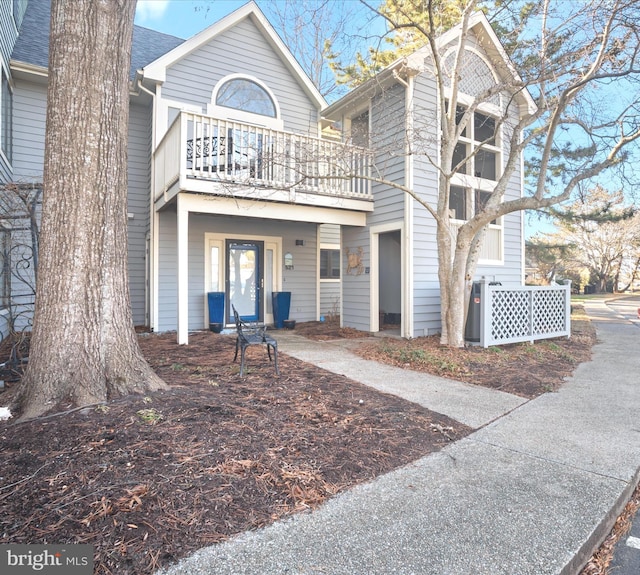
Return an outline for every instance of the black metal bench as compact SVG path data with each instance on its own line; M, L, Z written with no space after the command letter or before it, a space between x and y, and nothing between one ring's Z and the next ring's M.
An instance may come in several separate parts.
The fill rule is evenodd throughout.
M241 356L240 375L242 378L244 370L245 352L247 347L254 345L266 345L269 361L272 361L271 351L273 348L273 359L276 374L279 376L277 340L266 334L266 326L260 326L255 322L247 322L241 319L233 304L232 306L237 333L234 362L236 362L239 349Z

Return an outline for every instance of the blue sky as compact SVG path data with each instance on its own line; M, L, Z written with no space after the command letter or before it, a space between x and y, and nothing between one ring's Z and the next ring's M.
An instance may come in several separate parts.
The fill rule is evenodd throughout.
M239 7L245 4L247 0L138 0L135 23L142 26L186 39L202 30Z

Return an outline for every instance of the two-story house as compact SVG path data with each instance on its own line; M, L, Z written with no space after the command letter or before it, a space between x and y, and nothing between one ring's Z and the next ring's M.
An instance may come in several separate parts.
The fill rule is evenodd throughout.
M255 3L250 2L186 41L135 26L131 64L128 192L130 292L135 323L159 331L177 331L179 343L188 343L188 331L208 327L207 292L224 293L226 323L231 323L232 304L245 316L267 323L273 322L272 293L291 291L291 317L299 321L316 320L338 304L342 324L369 331L378 331L382 312L398 319L405 338L438 331L439 313L435 224L426 211L402 192L368 181L367 175L385 165L385 177L411 185L425 193L435 193L436 175L433 165L405 153L409 122L432 125L433 146L437 146L435 84L422 55L392 65L375 79L329 107ZM1 3L2 47L2 98L0 182L38 182L42 181L47 79L49 0L19 0ZM517 213L491 224L478 273L501 281L521 283L523 275L522 219ZM461 175L449 203L461 221L490 188L504 153L499 138L488 152L494 167ZM478 17L468 82L461 84L470 97L487 82L497 81L492 59L504 56L484 17ZM329 122L341 126L347 144L322 135ZM502 106L499 99L483 110L485 121ZM518 173L508 193L518 197L523 187ZM464 144L472 148L481 136L470 129ZM389 144L396 142L403 153L389 153ZM454 38L445 36L443 46Z

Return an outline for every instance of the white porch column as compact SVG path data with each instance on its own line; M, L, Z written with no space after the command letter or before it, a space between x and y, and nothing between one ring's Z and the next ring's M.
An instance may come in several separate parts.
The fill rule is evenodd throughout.
M188 344L188 317L189 313L188 302L188 228L189 211L187 204L181 194L178 194L177 201L177 341L179 345Z

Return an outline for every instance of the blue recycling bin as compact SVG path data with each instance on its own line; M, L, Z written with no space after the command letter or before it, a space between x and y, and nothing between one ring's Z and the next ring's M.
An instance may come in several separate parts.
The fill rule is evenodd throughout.
M272 297L274 324L275 328L280 329L284 328L284 321L289 319L289 315L291 298L291 292L273 292Z
M225 292L207 292L209 316L209 324L210 330L219 334L224 325L224 318L225 296Z

